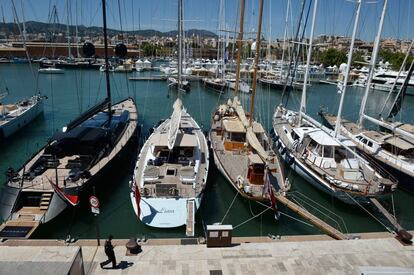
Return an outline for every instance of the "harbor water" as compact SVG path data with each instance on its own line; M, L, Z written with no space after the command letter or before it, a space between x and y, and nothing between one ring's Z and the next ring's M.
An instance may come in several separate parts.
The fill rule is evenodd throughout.
M2 103L12 103L39 92L46 97L44 109L44 114L8 139L0 141L0 185L6 184L5 171L10 167L17 169L36 152L45 145L49 137L81 113L101 100L106 96L105 75L99 71L85 70L65 70L65 74L39 75L35 64L33 73L27 64L0 64L0 92L8 88L9 94ZM49 223L42 225L32 237L39 238L65 239L69 235L75 238L95 238L97 226L102 237L111 233L117 238L141 237L158 238L185 237L185 228L167 229L158 229L145 226L137 219L132 208L129 195L130 191L129 184L138 147L143 142L140 138L130 149L118 164L102 178L94 190L89 190L82 198L79 206L67 210ZM272 210L256 217L264 208L239 196L235 198L236 192L214 166L211 160L207 188L200 208L196 216L196 236L204 235L204 225L220 222L234 225L234 236L301 235L322 233L284 207L280 208L282 214L279 220L275 220ZM166 81L128 81L129 76L141 76L151 74L135 72L131 74L119 73L111 73L111 88L114 102L129 96L135 99L139 113L139 123L141 127L141 138L144 137L150 128L161 119L169 117L172 111L172 105L177 96L181 97L186 108L204 130L209 131L212 113L217 106L232 96L232 91L227 91L224 96L207 89L198 82L192 82L192 91L186 94L168 90ZM292 185L292 198L318 216L346 233L385 231L382 219L376 220L364 210L356 206L348 206L317 190L293 172L286 170ZM313 84L308 90L307 113L319 120L317 113L322 107L331 112L336 113L339 102L339 96L335 86ZM255 117L270 131L273 109L281 102L282 91L262 87L258 86L255 109ZM397 218L405 229L414 230L414 195L399 189L388 202L390 210L394 207ZM360 104L364 91L360 88L348 87L344 108L344 117L351 120L357 120ZM370 93L367 109L368 114L377 115L388 94L378 91ZM398 117L400 121L414 123L414 97L408 96ZM95 217L91 212L87 198L94 193L100 199L100 214ZM288 107L298 110L301 92L296 91L291 93L288 102ZM240 99L248 111L250 104L250 95L240 94ZM366 209L379 217L372 209Z

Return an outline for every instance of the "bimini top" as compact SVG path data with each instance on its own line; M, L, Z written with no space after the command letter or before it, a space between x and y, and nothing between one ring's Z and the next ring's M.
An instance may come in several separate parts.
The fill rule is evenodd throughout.
M300 138L302 138L306 135L307 135L313 140L317 143L323 146L340 146L342 145L337 142L337 140L327 133L320 129L311 127L303 127L299 128L294 128L295 133L299 135ZM350 140L342 136L338 136L338 139L344 144L349 147L355 147L355 144Z
M407 150L414 149L414 144L397 136L392 136L388 138L384 138L384 142L389 144L402 150Z
M198 145L196 136L192 134L178 133L175 142L174 147L195 147ZM153 137L151 139L151 145L156 146L160 146L164 147L168 146L168 134L166 133L155 133Z
M225 131L229 132L240 133L245 133L246 131L246 130L242 123L238 118L234 117L235 118L231 118L223 119L223 124Z

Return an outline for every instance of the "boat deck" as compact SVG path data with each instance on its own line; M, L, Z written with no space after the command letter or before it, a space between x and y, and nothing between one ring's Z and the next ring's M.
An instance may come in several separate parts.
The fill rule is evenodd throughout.
M220 126L219 122L213 122L212 129L210 133L211 145L215 154L216 162L218 161L222 171L230 181L234 188L244 196L256 200L267 200L264 193L265 184L252 184L247 178L249 163L249 155L253 153L252 149L240 150L227 150L224 148L223 137L216 131ZM268 166L271 172L269 176L271 185L275 188L276 192L282 192L286 191L286 186L284 186L284 179L283 172L281 168L279 160L271 150L267 150L268 155L273 157L273 160L266 163ZM238 186L238 182L241 178L250 187L250 195L242 191Z
M205 186L208 167L208 149L205 136L202 131L192 117L183 111L181 118L181 124L176 142L180 142L179 139L184 139L185 135L193 137L197 140L197 144L191 157L177 156L170 159L165 158L162 164L155 163L160 156L153 156L154 143L160 142L159 139L161 135L168 133L170 119L166 120L157 128L144 145L141 152L135 168L135 180L143 189L144 196L149 197L176 197L189 198L198 196ZM196 163L198 161L198 168Z
M36 176L35 177L33 172L28 173L35 164L41 157L45 157L45 149L42 149L41 151L20 169L18 173L19 179L15 181L9 181L9 185L17 188L21 187L26 191L41 191L52 190L54 189L52 184L56 184L56 179L58 186L68 188L82 186L87 180L81 178L75 181L67 180L67 179L72 168L67 167L69 163L85 156L76 155L68 156L58 159L50 158L46 161L51 164L47 166L43 173ZM132 121L125 130L115 147L110 153L109 155L105 156L89 170L92 176L94 175L112 159L126 144L134 133L136 128L136 122L138 115L134 102L129 99L113 106L114 114L119 114L125 110L129 110L130 121Z
M294 128L282 115L279 110L274 118L273 123L274 128L282 142L287 146L291 153L295 155L296 160L300 161L318 175L321 179L328 176L347 184L353 189L345 189L337 185L331 184L325 181L330 187L333 190L343 190L350 194L365 194L366 196L370 196L382 193L377 177L365 175L365 173L371 173L370 171L359 166L358 170L354 169L348 169L342 166L340 162L335 165L329 165L329 167L325 167L325 162L319 161L319 163L312 153L308 153L305 158L301 150L297 151L293 149L293 144L285 132L285 129L289 134ZM349 178L345 178L346 172L352 174L359 173L358 178L357 176L352 180ZM390 185L393 183L388 179L383 178L381 181Z

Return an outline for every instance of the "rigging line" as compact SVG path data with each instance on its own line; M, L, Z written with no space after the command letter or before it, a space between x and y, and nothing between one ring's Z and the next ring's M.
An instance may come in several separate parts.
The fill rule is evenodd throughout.
M267 207L266 209L262 211L258 214L257 215L252 217L245 221L233 227L233 231L234 230L250 221L261 215L265 212L269 210L269 209L273 209L271 207Z
M287 214L288 213L285 213L281 211L279 211L279 213L298 222L308 226L310 227L314 227L315 226L311 224L299 219Z
M383 223L376 217L364 207L356 200L350 195L348 193L344 192L347 196L359 206L375 220L382 225L385 229L391 233L395 232L392 230Z
M234 203L236 199L239 194L239 193L237 190L236 194L233 199L224 216L220 223L222 224L228 214Z

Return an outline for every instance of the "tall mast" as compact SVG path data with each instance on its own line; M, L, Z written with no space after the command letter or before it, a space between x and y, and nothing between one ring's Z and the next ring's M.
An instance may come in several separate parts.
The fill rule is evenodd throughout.
M371 84L375 69L375 66L377 59L378 54L381 35L385 16L387 7L388 0L384 0L383 8L379 25L377 34L375 40L374 46L370 63L370 68L365 90L364 96L362 101L359 113L359 118L358 125L361 127L363 124L365 108L366 108L366 103L368 99L368 96Z
M80 55L79 48L79 44L78 27L78 1L76 0L75 3L75 14L76 12L75 19L75 30L76 44L76 48L77 56L79 59Z
M259 12L258 27L256 39L256 47L255 56L254 67L253 76L252 93L250 111L250 124L252 125L254 113L255 96L256 92L257 82L257 70L259 61L261 44L261 32L262 22L263 4L263 0L260 0Z
M309 74L309 70L311 59L313 40L314 30L317 12L318 2L318 0L315 0L314 5L312 23L311 27L311 31L309 40L309 49L307 55L307 61L305 70L305 74L303 84L303 90L302 94L300 107L299 112L299 125L301 124L302 116L302 115L306 113L306 99L307 85Z
M347 65L344 77L344 80L341 91L341 96L336 122L334 133L334 137L337 137L338 134L340 129L341 123L341 118L344 100L348 81L349 77L350 70L352 63L353 50L356 34L358 27L360 14L361 4L362 0L358 0L357 3L357 8L355 21L352 36L350 48L349 52L348 57Z
M271 58L271 34L272 30L271 15L271 9L272 11L271 2L273 1L269 0L269 26L268 43L268 60L272 59Z
M70 22L70 7L69 0L66 0L67 10L67 34L68 50L68 58L72 57L71 56L71 44L70 39L71 41L70 32L70 26L69 28ZM105 20L106 22L106 19Z
M23 33L23 37L24 41L27 41L27 34L25 22L25 16L24 11L23 0L21 0L21 5L22 17Z
M244 20L245 0L240 0L241 9L240 10L240 23L239 21L240 26L237 43L237 58L236 75L235 90L233 91L233 95L235 96L239 89L240 74L240 70L241 56L242 46L244 22Z
M109 70L108 51L107 31L106 12L106 4L105 0L102 0L102 6L103 22L104 42L104 49L105 65L106 71L105 69L106 81L107 98L108 104L108 112L111 116L111 94L110 87Z
M178 0L178 89L182 88L181 87L181 83L182 67L182 0Z
M287 3L286 13L285 22L285 26L282 50L281 68L281 72L282 72L284 63L285 50L286 46L287 32L288 26L289 14L290 4L290 0L288 0Z

